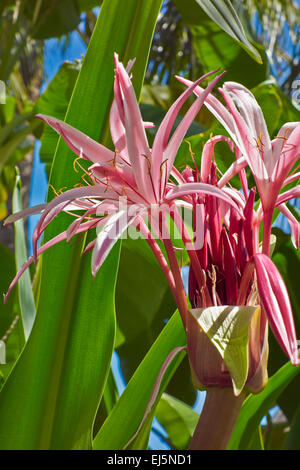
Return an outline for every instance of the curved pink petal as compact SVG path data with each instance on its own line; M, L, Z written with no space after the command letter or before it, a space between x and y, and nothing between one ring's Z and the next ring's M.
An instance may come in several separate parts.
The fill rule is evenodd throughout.
M263 189L263 183L268 181L269 175L260 151L261 148L259 143L258 136L252 134L243 116L239 113L233 100L230 94L225 91L227 90L219 89L220 93L221 93L234 120L235 130L235 135L234 139L242 154L247 160L252 172L256 179L258 185Z
M93 250L92 257L92 274L95 278L95 276L108 255L112 248L123 233L139 214L139 213L129 216L126 210L121 210L109 217L106 223L102 229L98 234Z
M234 141L238 144L236 137L234 120L232 116L225 106L213 95L211 94L206 97L204 104L207 108L219 121L227 131ZM177 80L186 85L189 86L193 84L193 82L182 77L176 76ZM198 96L205 90L198 85L193 92Z
M239 208L230 196L229 196L222 190L212 185L204 183L184 183L173 188L166 194L165 199L168 202L181 197L188 196L192 194L200 193L212 196L218 197L226 202L239 212L241 212Z
M216 135L208 140L205 144L203 148L201 160L201 179L203 183L207 182L211 172L211 164L213 160L214 156L214 147L218 142L223 141L227 142L232 152L234 151L234 145L231 139L222 135Z
M280 194L277 199L276 202L276 206L280 205L285 202L291 199L300 197L300 186L295 186L297 187L292 188L289 190Z
M285 180L283 186L287 185L292 182L296 180L296 179L300 179L300 172L295 172L297 173L293 173L288 176Z
M254 263L257 276L257 281L260 298L262 303L272 330L279 343L290 359L293 365L299 365L298 347L293 317L291 306L287 290L284 282L278 270L269 257L261 253L253 256Z
M197 81L189 83L189 88L183 92L171 106L165 116L157 132L153 143L152 152L152 176L154 182L159 182L160 178L161 171L161 167L164 161L163 154L166 148L170 134L176 118L181 108L189 96L194 92L198 85L198 84L217 71L212 71L199 78ZM161 195L157 194L157 198Z
M291 230L291 234L292 242L296 249L299 249L300 224L296 218L288 208L285 204L281 204L277 207L284 216L287 217Z
M252 172L255 176L257 184L259 187L261 195L263 195L265 200L267 199L269 186L268 179L268 174L263 160L258 149L258 144L257 140L258 136L251 135L250 131L242 115L238 112L230 94L224 89L219 88L219 91L223 96L226 102L227 107L222 104L216 97L211 94L205 100L205 105L224 127L241 152L242 156L246 158ZM181 82L189 86L192 82L181 77L175 77ZM197 96L201 94L203 90L199 85L194 91Z
M272 179L279 187L279 191L281 187L284 183L284 180L297 161L299 161L300 151L300 125L297 125L294 129L290 134L287 140L285 140L282 149L281 153L273 170Z
M52 127L56 132L60 134L63 139L73 152L82 158L89 160L95 163L99 162L112 161L116 155L113 152L89 137L87 135L64 122L49 116L39 114L35 116L40 119Z
M118 60L115 54L115 70L116 92L115 96L120 109L124 111L124 122L126 141L126 145L129 159L131 163L139 191L151 202L155 202L155 197L153 185L150 177L151 165L151 152L149 148L141 115L132 83L123 65Z
M31 255L19 270L11 283L7 292L4 298L4 302L6 303L11 292L14 287L22 275L29 266L35 261L35 256ZM37 251L37 256L39 256L44 252L50 248L63 240L67 239L67 231L64 231L50 240L39 248ZM97 220L93 220L84 223L79 226L76 233L81 233L87 231L95 226L98 221Z
M21 211L15 213L6 218L3 223L4 226L13 223L22 218L24 218L30 215L40 213L46 208L47 204L42 204L27 208Z
M223 89L228 93L229 93L234 102L238 107L239 113L243 118L248 129L248 137L258 141L261 148L261 157L263 160L268 174L271 175L275 162L273 159L271 142L265 120L262 111L253 94L245 87L239 83L231 82L224 82Z
M33 252L35 259L37 255L37 246L38 240L48 224L50 223L57 214L64 210L67 205L71 202L77 199L84 198L96 197L108 199L110 197L115 200L115 193L109 190L102 187L96 186L87 186L85 187L75 188L67 191L61 194L51 201L47 205L39 221L34 230L32 239L33 245Z
M272 140L272 144L273 158L276 163L278 159L279 159L284 146L289 137L294 130L300 123L298 122L286 122L280 129L276 137Z
M227 184L236 174L241 172L241 170L245 168L247 164L247 160L243 157L241 157L238 159L233 163L231 165L220 179L218 182L218 186L221 188Z
M110 129L113 142L114 142L115 150L122 155L122 158L129 162L128 153L126 144L125 127L125 123L124 108L122 103L120 86L117 80L115 78L114 83L114 99L111 107L110 114ZM135 59L129 61L126 68L126 72L129 74L130 71L135 62ZM114 58L116 66L118 61L118 55L115 53Z
M165 169L166 173L165 181L167 181L171 172L178 149L186 133L202 106L206 98L210 93L213 89L216 84L225 74L225 72L218 76L213 80L210 83L200 96L196 100L189 109L184 117L174 132L163 154L163 161L166 161L166 165L161 168ZM166 186L162 187L162 192L164 191L165 187Z

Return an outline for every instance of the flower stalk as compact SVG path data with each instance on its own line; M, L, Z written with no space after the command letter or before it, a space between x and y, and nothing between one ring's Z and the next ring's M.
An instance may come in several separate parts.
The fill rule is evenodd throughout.
M225 450L229 441L242 405L246 395L244 391L237 397L233 394L232 388L212 388L207 391L204 405L195 431L189 445L189 450Z

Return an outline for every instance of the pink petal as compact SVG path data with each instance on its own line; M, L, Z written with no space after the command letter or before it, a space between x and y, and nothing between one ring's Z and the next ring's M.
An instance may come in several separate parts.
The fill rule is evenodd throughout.
M237 270L236 261L233 248L228 235L224 228L221 233L221 237L223 249L223 260L224 272L226 272L225 280L226 290L226 298L228 305L235 305L237 300L238 292L238 277ZM234 241L234 238L231 240Z
M205 105L219 121L227 131L236 143L235 126L233 117L227 109L214 95L211 94L206 97L205 101ZM183 83L189 87L193 82L182 77L176 76L177 80ZM198 96L205 90L198 85L193 92Z
M300 232L299 223L295 216L292 213L285 204L280 204L280 205L276 207L287 217L291 230L291 232L292 242L296 249L299 249L299 240Z
M151 155L146 136L142 118L135 94L133 86L127 73L123 65L118 60L115 56L116 69L115 70L116 92L115 96L120 104L119 108L123 109L124 113L124 123L127 149L129 158L134 172L138 190L151 202L155 202L155 196L154 191L150 177Z
M242 154L247 160L253 174L256 179L258 184L260 183L261 188L263 189L263 183L268 180L269 176L263 159L258 147L258 136L252 134L243 116L238 111L230 94L222 89L218 89L224 98L228 108L232 115L233 116L235 129L233 137Z
M230 181L230 179L238 173L243 169L244 169L247 164L247 160L243 157L240 157L239 159L234 162L220 179L217 185L221 188Z
M297 173L290 174L285 180L283 186L287 185L292 182L295 181L295 180L300 178L300 172L295 172Z
M125 122L124 109L123 104L121 98L122 95L118 81L115 78L114 85L114 95L115 97L111 107L110 114L110 129L111 135L116 151L121 154L125 161L129 162L128 152L127 148L125 130Z
M262 303L272 330L282 348L289 357L293 365L299 365L298 347L293 317L291 306L287 290L284 282L279 272L274 264L267 255L259 253L253 256L257 277L258 288L260 297Z
M292 188L289 190L280 194L277 199L276 202L276 206L280 205L285 202L291 199L300 197L300 186L295 186L297 187Z
M4 226L14 222L22 218L24 218L30 215L40 213L44 210L47 205L48 204L41 204L31 207L27 208L21 211L15 213L6 218L3 223Z
M234 145L231 139L222 135L217 135L208 140L205 144L203 148L201 160L201 179L203 183L207 183L209 177L211 172L211 166L212 160L214 156L214 147L218 142L222 141L226 141L233 153L233 147Z
M93 249L92 258L92 273L94 278L104 261L108 255L112 248L123 233L139 214L137 211L134 215L129 216L126 210L121 210L109 217L106 223L100 232L98 233L95 245Z
M245 206L245 200L243 194L238 190L232 187L229 187L227 186L222 188L222 191L230 196L231 199L236 202L236 203L242 210Z
M7 292L4 298L4 302L6 303L11 292L14 287L22 275L29 266L35 261L35 258L32 254L24 264L19 270L11 283ZM48 249L55 245L61 241L67 239L67 231L64 231L50 240L39 248L37 251L37 256L39 256ZM98 221L96 220L92 220L87 222L80 225L77 230L77 234L87 231L95 226Z
M203 92L196 100L189 109L180 123L174 132L163 154L163 160L166 160L166 181L168 180L178 149L186 133L203 104L206 98L210 93L216 84L225 74L224 72L211 81L207 88Z
M285 143L291 134L294 130L300 123L298 122L286 122L280 129L276 137L272 141L272 146L273 156L275 163L279 159Z
M223 200L229 204L236 209L239 213L239 209L235 202L222 190L216 187L209 184L201 183L184 183L173 188L166 194L165 199L168 202L173 200L184 196L188 196L192 194L201 193L217 197Z
M163 156L164 151L167 145L170 134L176 118L180 110L184 103L191 94L196 88L198 84L204 80L216 71L213 71L207 74L206 74L200 78L195 82L189 82L189 88L182 93L179 97L172 105L169 109L162 122L157 132L153 143L152 152L152 173L153 181L156 182L160 179L161 168L164 159ZM159 194L156 196L159 197Z
M228 93L229 93L234 102L238 107L240 114L244 120L248 129L248 139L260 140L262 148L262 157L268 174L271 174L273 168L275 163L273 159L271 142L268 131L262 111L253 94L245 87L239 83L231 82L224 82L223 89Z
M55 131L59 133L74 153L81 157L96 163L99 162L112 161L115 156L113 152L89 137L87 135L64 122L49 116L39 114L35 116L50 125Z
M255 188L252 188L249 193L249 196L244 209L244 213L245 219L243 224L243 228L245 243L247 248L248 256L251 257L255 250L255 239L253 235L253 225L254 227L253 218L254 214L255 192Z
M47 205L34 231L32 239L33 243L33 252L35 259L37 255L37 246L38 240L48 224L50 223L57 214L64 210L67 205L71 202L77 199L84 198L96 197L108 199L110 196L113 200L116 197L114 192L104 188L97 186L88 186L71 189L65 192L58 196L50 202Z
M284 183L284 181L290 171L299 158L300 152L300 123L295 128L290 134L288 138L284 143L280 156L277 161L277 163L273 170L272 179L277 183L278 193Z
M266 191L265 182L269 178L263 161L259 152L258 153L257 145L255 140L256 136L249 135L249 129L243 117L239 113L230 95L224 89L218 89L225 99L228 109L215 97L211 93L206 99L204 104L218 120L221 123L246 159L253 173L257 179L257 184L260 184L260 190L262 193ZM181 82L189 86L192 82L181 77L175 77ZM199 85L194 92L198 97L204 91Z

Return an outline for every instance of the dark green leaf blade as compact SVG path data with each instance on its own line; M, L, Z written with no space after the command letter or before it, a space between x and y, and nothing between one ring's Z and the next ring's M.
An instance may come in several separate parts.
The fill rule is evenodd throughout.
M185 345L186 338L179 314L177 311L169 321L147 354L128 384L125 390L94 440L93 449L102 450L122 449L130 440L137 430L145 413L146 407L154 387L159 372L164 361L170 352L177 347ZM175 371L183 357L185 353L181 353L172 363L167 370L160 389L156 402L157 403L168 381ZM155 404L151 415L143 427L146 428L152 420ZM119 423L123 423L121 427Z
M297 376L300 371L300 367L295 367L290 364L292 363L287 363L270 378L264 390L260 393L256 395L249 395L243 405L229 443L227 449L232 450L242 450L246 449L249 441L257 430L257 427L263 417L274 404L279 396L293 379Z

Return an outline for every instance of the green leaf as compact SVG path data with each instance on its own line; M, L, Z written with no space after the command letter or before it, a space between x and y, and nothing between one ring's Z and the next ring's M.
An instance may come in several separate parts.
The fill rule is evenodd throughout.
M160 424L162 425L168 434L168 438L172 445L177 449L186 449L195 429L199 419L199 414L185 403L175 398L168 394L164 393L163 394L158 404L155 415Z
M300 267L300 251L296 250L292 243L290 234L286 234L276 227L272 230L276 237L276 245L272 259L280 272L284 280L288 290L292 308L295 323L297 338L299 337L300 331L300 295L298 278ZM291 422L299 404L299 397L300 375L293 380L293 381L278 398L278 402L284 413ZM270 351L268 368L271 374L276 372L286 361L286 356L280 347L272 334L270 334L269 345L270 343Z
M10 158L11 160L15 152L17 151L24 145L24 141L26 137L35 131L40 125L38 120L32 121L25 127L20 131L13 134L11 138L1 147L0 152L0 172L1 172L5 164L9 162ZM25 147L25 154L29 152L30 147Z
M122 339L120 344L116 344L118 352L124 362L125 379L132 374L160 331L175 309L176 305L164 276L151 250L144 239L133 240L128 238L122 241L122 246L116 291L116 309L119 334ZM124 347L129 351L125 355Z
M24 332L21 321L19 319L19 311L16 307L15 298L16 300L16 292L11 295L6 304L4 304L3 299L0 303L0 340L4 341L6 346L6 364L0 364L0 371L3 378L6 378L18 357L24 345ZM8 248L1 244L0 245L0 254L1 262L5 269L0 269L0 290L1 294L6 293L10 283L15 274L15 261L13 253ZM4 383L0 383L0 389L3 384Z
M35 112L51 116L64 121L64 119L66 112L80 69L80 63L64 62L44 92L39 98L36 103ZM57 133L49 126L45 125L43 134L41 140L40 158L46 165L46 169L48 176L49 176L53 158L59 137Z
M253 58L259 63L262 63L261 58L258 52L251 44L248 40L246 36L242 25L230 1L228 0L195 0L197 4L201 6L201 7L210 18L217 24L229 35L239 43L249 54Z
M0 449L77 449L90 447L93 423L108 375L115 334L114 300L116 273L118 265L119 243L112 251L94 281L91 275L90 254L81 259L84 240L78 236L74 243L55 246L43 256L37 318L23 353L0 394ZM161 4L161 0L150 0L143 8L138 0L105 0L103 5L72 95L65 120L96 140L103 134L112 99L114 70L113 53L118 51L125 64L132 56L137 58L134 74L134 82L138 95L141 87L155 23ZM77 182L78 176L73 170L74 155L60 138L51 172L50 182L55 188L71 187ZM68 215L64 214L50 224L45 234L45 241L65 229L70 220Z
M138 429L144 415L148 402L150 398L159 372L164 361L170 352L177 347L185 345L186 338L179 314L177 311L168 322L141 363L112 411L97 435L93 444L93 448L98 450L103 449L113 450L114 449L122 449L129 441ZM156 405L170 378L174 373L185 353L181 353L172 363L167 370L161 385L159 394L153 408L152 414L147 421L144 426L148 431L147 427L152 420Z
M35 303L32 288L30 272L27 270L18 283L19 299L22 316L22 322L25 336L25 340L27 340L31 331L36 315ZM15 254L17 271L21 268L26 261L28 256L27 252L26 241L24 226L24 221L21 219L14 223L15 232ZM13 194L12 203L13 212L18 212L22 210L21 181L20 176L17 172L15 187Z
M96 7L100 7L103 2L103 0L77 0L77 3L80 11L88 11Z
M274 374L269 380L264 390L256 395L249 395L243 405L229 443L227 449L234 450L243 450L247 448L248 443L252 438L261 420L268 410L273 406L277 399L291 381L297 376L300 371L300 367L293 366L289 363L287 363Z
M207 11L200 8L196 0L174 0L176 6L181 14L184 25L188 28L191 33L192 45L201 67L204 72L208 72L220 67L222 71L226 71L226 76L219 82L226 81L236 81L250 88L251 88L267 78L269 69L267 57L264 48L257 43L256 47L261 57L260 61L253 61L249 55L232 36L225 32L220 24L214 20L211 15L207 16ZM209 9L214 2L203 1ZM219 3L227 4L227 1Z
M235 395L239 395L245 384L248 373L248 361L249 325L252 317L259 307L241 306L221 306L217 307L209 307L201 309L195 309L189 310L203 331L218 350L228 369L232 380Z
M274 78L261 83L251 90L262 109L271 138L275 137L281 126L287 122L300 121L300 111L295 108L288 97L284 94L276 84Z
M36 19L31 35L35 39L44 39L61 36L73 31L80 21L80 12L76 1L72 0L52 0L45 2L41 2L41 6L38 10L38 16ZM35 9L37 3L33 0L30 0L26 6L29 17Z
M102 398L101 402L98 409L93 428L93 436L97 434L103 423L113 408L117 401L119 397L117 387L112 370L110 367L108 376Z
M298 403L298 408L292 421L291 424L290 430L284 444L284 449L289 450L299 450L300 448L300 407Z
M246 450L264 450L264 449L261 426L259 425L254 432L251 439L249 440L248 445Z
M122 246L116 291L116 303L117 329L116 348L121 362L121 366L125 381L128 382L130 378L151 346L154 340L174 311L176 307L174 299L164 276L151 250L144 239L133 240L128 238L122 241ZM189 403L194 403L196 396L196 392L191 380L188 362L184 360L176 376L169 386L169 392Z

